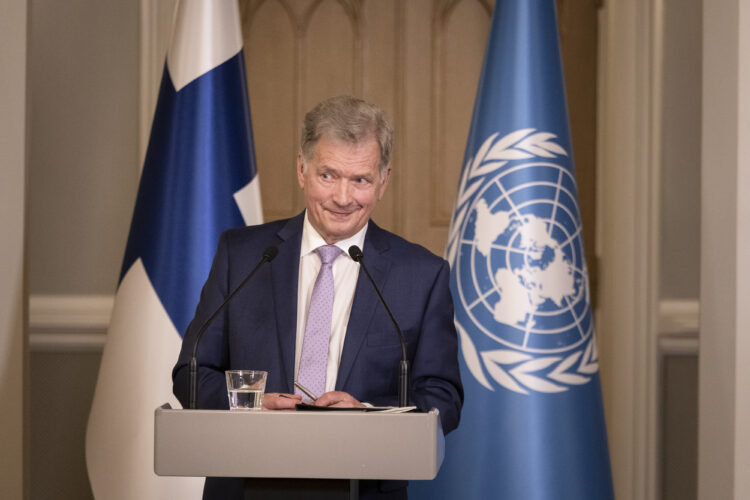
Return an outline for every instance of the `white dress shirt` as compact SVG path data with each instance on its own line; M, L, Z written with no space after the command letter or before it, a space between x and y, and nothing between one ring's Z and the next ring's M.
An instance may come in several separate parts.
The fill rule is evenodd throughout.
M334 262L332 268L334 280L334 299L328 355L325 391L334 391L348 322L351 311L360 265L350 258L348 250L351 245L357 245L362 249L367 228L367 223L358 233L334 244L344 251ZM321 263L319 256L315 251L319 246L328 245L309 221L307 212L305 212L302 236L299 268L295 362L295 380L297 380L307 317L313 288Z

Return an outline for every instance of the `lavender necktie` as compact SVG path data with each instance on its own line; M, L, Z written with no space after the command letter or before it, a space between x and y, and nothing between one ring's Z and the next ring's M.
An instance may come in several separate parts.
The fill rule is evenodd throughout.
M333 262L344 251L333 245L325 245L316 249L322 263L313 288L305 330L297 380L317 396L322 395L325 391L328 352L331 329L334 295L334 284L332 268ZM310 401L308 397L303 395L303 400Z

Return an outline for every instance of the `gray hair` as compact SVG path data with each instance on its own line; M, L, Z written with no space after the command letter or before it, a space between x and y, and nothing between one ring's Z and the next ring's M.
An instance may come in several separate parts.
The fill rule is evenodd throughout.
M310 160L315 145L321 137L325 135L354 145L374 135L379 145L380 157L379 169L382 177L390 165L393 139L393 129L391 124L382 109L361 99L346 95L341 95L324 100L306 114L301 135L301 142L300 149L303 157L306 161Z

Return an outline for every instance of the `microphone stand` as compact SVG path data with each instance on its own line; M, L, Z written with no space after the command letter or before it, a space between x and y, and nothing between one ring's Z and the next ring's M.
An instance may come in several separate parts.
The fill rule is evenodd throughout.
M384 299L381 293L366 267L363 261L363 254L360 248L353 244L349 249L350 257L356 262L360 263L361 267L374 289L395 327L399 337L402 353L399 370L399 384L398 391L399 407L404 407L408 406L408 391L409 369L405 338L401 329Z
M224 309L231 299L254 275L265 262L269 262L275 258L278 253L278 248L274 246L270 246L264 251L261 259L253 269L243 280L226 298L223 302L209 317L201 326L197 334L193 347L192 356L189 366L189 409L196 409L196 405L198 393L198 371L197 352L200 341L204 332L215 317Z

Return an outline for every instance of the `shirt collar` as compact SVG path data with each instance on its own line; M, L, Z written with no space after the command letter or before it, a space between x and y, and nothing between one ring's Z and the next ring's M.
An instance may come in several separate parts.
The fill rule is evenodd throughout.
M305 211L304 220L301 243L301 249L300 256L303 257L312 252L319 247L328 244L312 225L309 220L307 211ZM349 246L356 245L362 250L369 222L356 233L350 237L334 243L338 247L348 256Z

